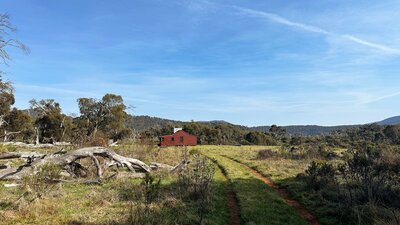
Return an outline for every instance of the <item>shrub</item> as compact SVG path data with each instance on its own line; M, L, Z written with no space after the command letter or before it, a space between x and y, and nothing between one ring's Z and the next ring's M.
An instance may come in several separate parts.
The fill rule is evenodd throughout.
M336 215L338 217L347 224L399 224L400 192L400 154L392 147L383 145L379 146L363 144L360 144L349 150L343 159L343 163L336 166L325 162L312 162L306 171L305 179L309 188L317 191L322 200L337 204ZM339 199L343 200L338 202Z
M312 162L306 171L307 182L308 186L314 189L315 190L319 190L324 186L333 182L334 182L335 178L335 169L332 165L325 162L318 162L312 161Z
M138 189L137 185L133 183L126 180L124 180L119 182L118 182L116 187L118 191L119 200L122 201L136 201L139 199L137 189Z
M339 171L345 181L345 186L349 195L349 202L351 205L358 204L364 204L376 200L388 206L400 207L399 187L400 161L400 155L389 148L382 146L378 148L374 146L365 146L361 148L349 150L350 157L339 167Z
M299 145L293 146L287 145L283 145L282 148L282 156L287 158L300 160L298 159L332 159L338 157L336 153L332 151L324 145L323 144L315 143L309 142L311 143L306 143Z
M160 195L161 181L161 177L157 177L147 172L139 185L135 184L129 181L125 181L119 184L119 196L120 200L126 201L130 201L141 202L147 205L151 204L158 199Z
M144 178L143 178L141 183L138 185L133 184L132 182L126 181L121 184L119 189L119 193L120 199L129 202L129 214L127 224L158 224L160 220L158 213L151 205L157 201L160 197L161 181L161 177L157 177L147 172Z
M276 152L272 151L274 150L269 149L265 149L263 150L259 150L257 153L257 154L256 158L260 160L262 160L270 158L276 155Z
M153 202L159 197L160 193L160 187L161 179L162 178L158 177L157 178L149 173L146 173L146 174L141 183L141 186L143 190L144 203L147 205L151 204Z
M178 178L177 184L182 198L190 198L187 200L193 201L196 206L198 214L198 224L203 224L206 215L211 209L212 204L211 203L213 195L212 188L212 183L214 174L216 169L214 164L209 160L203 156L195 154L193 155L194 161L187 169L182 171Z

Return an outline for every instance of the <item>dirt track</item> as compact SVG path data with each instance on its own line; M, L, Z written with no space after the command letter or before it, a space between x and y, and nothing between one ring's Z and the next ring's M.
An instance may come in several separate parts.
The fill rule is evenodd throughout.
M239 207L237 203L237 200L233 191L231 187L228 187L227 198L228 202L229 216L229 225L240 225L240 211Z
M229 213L229 225L241 225L240 212L240 210L237 199L233 190L233 189L224 169L217 161L213 160L214 162L218 167L221 171L225 178L227 182L227 197L228 205L227 205Z
M236 160L226 156L223 156L238 163L242 165L252 172L256 177L262 181L267 185L275 190L281 198L283 198L287 204L293 207L296 211L308 224L313 225L320 225L320 224L316 218L306 209L297 201L290 198L288 192L284 189L275 184L268 178L264 176L260 173L254 169Z

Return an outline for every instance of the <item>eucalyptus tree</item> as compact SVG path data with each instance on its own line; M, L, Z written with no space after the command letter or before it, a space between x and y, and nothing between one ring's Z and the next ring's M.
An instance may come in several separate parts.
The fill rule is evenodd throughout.
M12 140L19 140L28 141L32 135L33 133L32 119L26 111L17 109L18 108L13 108L8 114L5 118L6 124L4 128L4 132L3 139L4 142Z
M14 90L10 82L5 82L0 78L0 128L3 128L6 124L5 118L10 111L11 107L15 102L14 94Z
M62 114L60 104L52 99L47 99L38 101L34 99L30 101L31 107L31 115L35 118L34 125L35 123L36 144L38 144L41 138L41 142L46 142L61 141L65 134L68 127L66 124L69 119L66 115Z
M101 100L97 100L93 98L78 98L78 104L81 116L80 118L86 126L87 134L90 138L94 139L99 131L100 131L109 138L115 138L119 136L119 133L125 130L126 107L123 102L123 98L119 95L111 94L105 94Z

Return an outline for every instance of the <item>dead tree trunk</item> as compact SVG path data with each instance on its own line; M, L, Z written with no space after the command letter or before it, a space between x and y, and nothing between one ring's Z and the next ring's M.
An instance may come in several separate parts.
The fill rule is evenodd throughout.
M100 157L109 160L108 167L115 165L128 168L132 172L138 172L147 173L157 169L167 169L171 172L175 172L185 167L190 162L186 161L179 163L176 167L158 163L152 163L150 166L140 160L119 155L112 150L102 147L90 147L86 148L83 148L72 151L60 151L50 154L45 154L33 152L16 152L0 154L0 160L9 159L14 159L18 158L27 159L27 163L24 165L17 168L9 168L0 170L0 179L20 179L24 176L28 176L37 173L40 167L48 163L56 165L72 175L78 177L77 168L84 168L78 161L79 159L88 158L92 159L93 162L97 169L97 174L100 179L103 175L103 167L98 159Z
M6 122L4 118L5 116L4 115L0 115L0 129Z
M7 142L9 141L9 137L13 135L21 133L21 131L13 132L7 132L7 130L4 130L4 133L3 142Z
M39 145L40 144L39 139L39 128L37 127L34 128L35 136L35 145Z

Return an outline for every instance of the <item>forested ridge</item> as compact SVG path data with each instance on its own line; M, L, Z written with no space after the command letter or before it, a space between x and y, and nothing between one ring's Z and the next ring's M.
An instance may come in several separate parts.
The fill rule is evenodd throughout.
M142 132L154 128L161 128L170 125L178 127L191 122L180 121L176 120L166 119L144 115L128 115L126 125L136 131ZM286 129L287 133L291 135L299 135L312 136L328 134L333 132L352 128L356 128L362 126L362 124L357 124L353 125L346 125L330 126L308 125L297 125L281 126ZM268 132L271 126L246 126L234 124L225 121L219 120L213 121L197 121L195 122L213 125L230 125L239 129L248 130L258 131L263 132ZM400 124L400 120L399 117L392 117L375 123L381 125L393 125Z
M223 121L195 121L185 122L146 116L133 116L127 113L122 96L114 94L105 94L102 99L86 98L78 98L77 102L80 112L76 117L64 114L60 105L55 99L31 100L29 110L21 110L14 107L14 90L10 82L1 81L2 89L2 124L0 128L2 141L21 141L29 143L37 143L71 142L78 144L91 144L106 145L110 140L115 141L123 139L138 139L156 142L161 135L171 134L174 127L181 127L186 131L198 137L199 144L238 145L274 145L282 143L298 144L313 140L321 140L329 144L338 145L333 142L339 142L343 145L356 135L365 139L367 134L372 141L371 135L375 137L376 141L384 141L394 143L398 142L398 125L380 125L376 123L363 125L328 127L312 126L279 126L249 127L231 124Z

